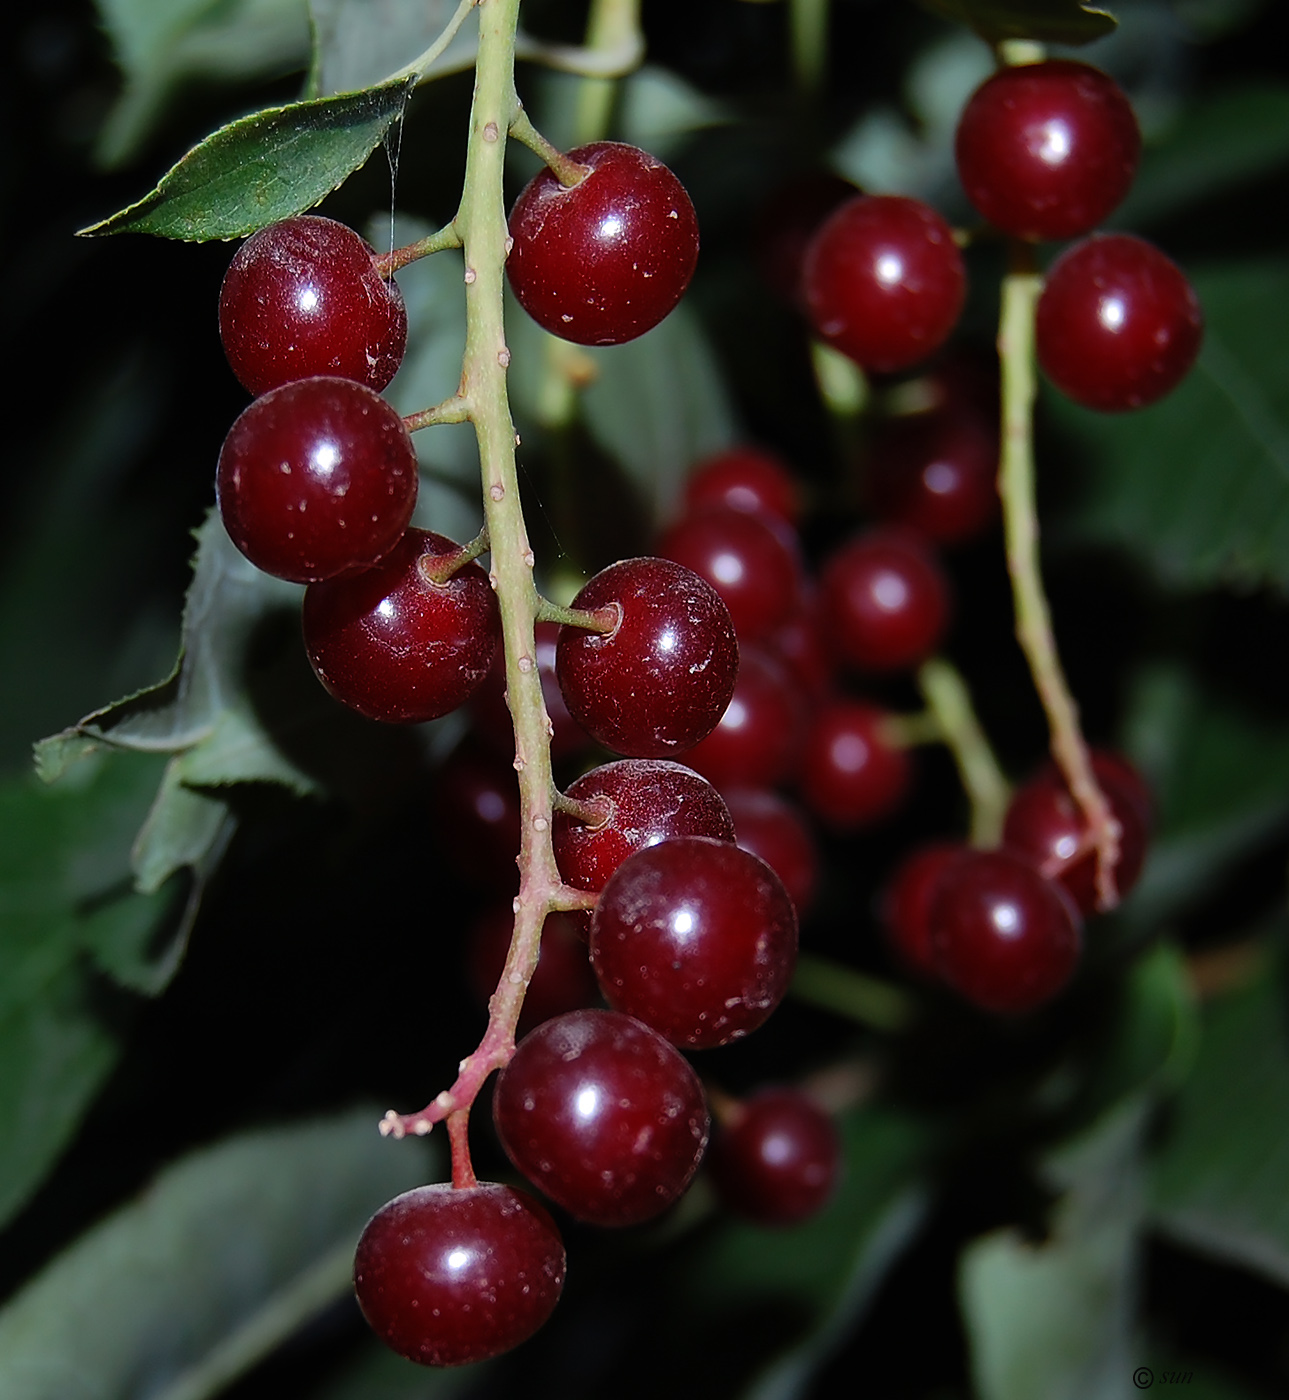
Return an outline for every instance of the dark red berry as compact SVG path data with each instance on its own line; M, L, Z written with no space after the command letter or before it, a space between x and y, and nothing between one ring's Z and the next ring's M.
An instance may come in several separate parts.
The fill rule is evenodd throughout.
M313 582L377 562L397 544L409 521L417 498L418 472L415 449L399 415L386 401L367 387L344 378L320 377L288 383L256 399L236 420L223 443L217 470L217 498L226 531L243 554L265 572L297 582Z
M545 1021L571 1011L598 1004L598 987L589 962L585 941L570 916L556 912L548 915L543 928L538 962L527 987L517 1031L522 1034ZM490 909L477 918L469 929L467 950L469 979L481 1005L486 1005L497 988L509 950L515 919L510 903Z
M1064 59L1001 69L983 83L963 108L956 136L956 157L960 179L969 199L986 220L1007 233L1026 239L1066 239L1088 233L1121 203L1135 176L1140 154L1140 136L1131 106L1119 86L1107 75L1083 63Z
M740 446L704 458L693 467L684 487L683 502L687 515L711 508L720 507L767 516L795 529L800 515L800 494L797 481L785 463L771 452L751 446Z
M427 801L433 838L448 868L471 883L512 894L518 888L516 854L520 846L521 830L518 782L513 764L468 736L445 759L428 788Z
M795 776L807 721L806 700L787 668L765 650L747 645L740 648L740 664L733 695L714 731L686 754L686 762L721 789L735 786L772 787Z
M944 573L934 557L915 536L893 529L871 530L841 546L825 561L820 580L819 606L826 633L838 659L845 665L868 671L905 670L921 663L938 647L948 621L949 592Z
M648 331L672 311L688 286L697 262L699 239L697 219L686 191L668 167L636 146L600 141L568 152L568 159L590 168L577 185L567 188L546 168L522 190L512 209L508 226L513 245L506 265L510 283L520 304L547 332L586 346L622 344Z
M618 753L640 757L671 757L693 746L714 729L733 692L738 665L738 646L728 610L716 592L691 570L666 559L639 558L620 561L595 575L572 601L575 608L591 611L617 606L619 619L611 632L602 633L572 626L561 627L557 642L556 673L568 709L578 723L599 742Z
M590 942L592 963L609 1004L646 1022L673 1043L690 1048L713 1047L740 1038L761 1025L781 1001L795 966L797 943L796 911L780 880L762 860L732 844L701 837L684 837L651 846L626 859L603 889L592 920Z
M889 942L909 970L931 979L938 978L937 960L932 941L931 914L942 876L967 849L959 842L940 842L915 850L901 862L888 881L880 899L879 916Z
M711 585L727 605L739 641L758 642L790 619L800 606L802 579L795 533L775 520L728 507L715 507L681 518L664 531L658 542L659 554L689 568Z
M715 1136L708 1157L708 1169L721 1201L731 1210L761 1225L776 1226L795 1225L817 1214L830 1201L841 1167L841 1140L831 1116L800 1091L789 1088L765 1088L736 1105Z
M1146 407L1168 393L1185 377L1197 357L1203 335L1203 312L1196 295L1183 271L1155 246L1129 235L1103 235L1090 238L1067 250L1051 267L1036 310L1036 346L1039 363L1057 388L1083 406L1108 413Z
M817 593L809 592L799 610L782 626L766 639L766 647L785 664L807 697L815 701L825 698L832 688L834 677L834 662L825 633L825 624L820 615Z
M615 1011L593 1009L573 1012L543 1023L524 1038L498 1079L493 1098L493 1119L506 1154L527 1179L578 1219L605 1226L624 1226L650 1219L669 1207L689 1186L708 1141L709 1119L704 1092L691 1066L662 1036L634 1018Z
M809 244L822 222L839 206L859 193L854 183L832 172L813 171L788 178L773 190L758 214L753 237L757 267L770 288L782 301L796 309L804 309L802 286L803 266Z
M800 919L806 915L813 902L819 875L819 857L816 842L803 813L792 802L775 792L763 789L733 788L724 795L737 832L737 845L763 859L778 875L792 900Z
M488 674L500 636L500 614L487 576L477 563L468 562L443 583L434 582L424 571L459 551L459 546L440 535L410 528L395 550L372 569L313 584L306 591L302 615L305 646L315 673L332 696L369 718L396 723L414 723L437 718L462 705Z
M505 1185L486 1183L462 1189L446 1184L422 1186L396 1197L373 1216L363 1231L355 1256L354 1287L365 1318L384 1343L406 1359L429 1366L459 1366L493 1357L524 1342L546 1322L559 1299L565 1276L565 1255L559 1232L545 1209L528 1196Z
M870 502L875 515L942 545L970 540L991 526L1000 513L996 482L999 457L998 422L988 420L982 413L960 410L922 413L891 421L876 435L866 467Z
M840 831L854 831L884 819L898 808L907 793L911 776L908 752L893 742L885 730L892 716L882 708L865 702L840 699L821 706L811 722L802 755L799 788L803 802L822 822Z
M1048 767L1014 793L1005 818L1003 844L1028 858L1049 878L1060 881L1084 917L1094 912L1097 906L1097 860L1082 814L1055 765ZM1118 860L1114 869L1115 884L1121 897L1133 888L1141 872L1151 831L1149 794L1139 774L1119 755L1093 752L1092 768L1120 828Z
M595 768L572 783L566 795L577 802L592 805L603 814L597 822L585 823L558 809L553 819L552 836L557 863L564 881L578 889L600 891L625 858L642 849L680 836L704 836L731 842L736 838L733 821L722 797L707 779L679 763L654 759L624 759ZM573 916L589 930L590 914Z
M1073 975L1081 949L1081 921L1072 902L1059 885L1044 878L1031 862L1006 850L990 851L973 850L965 853L942 874L933 902L930 920L937 966L943 979L967 1000L992 1012L1019 1014L1039 1007L1062 991Z
M950 227L937 212L921 202L903 196L858 196L840 207L819 229L808 252L802 281L810 318L822 339L866 368L882 372L904 369L926 358L946 340L958 320L965 296L965 270Z
M230 263L221 288L219 307L220 334L231 368L246 389L257 395L291 381L322 375L345 377L380 392L392 379L404 356L408 316L397 284L378 275L371 246L349 227L317 215L301 215L260 230L244 242Z

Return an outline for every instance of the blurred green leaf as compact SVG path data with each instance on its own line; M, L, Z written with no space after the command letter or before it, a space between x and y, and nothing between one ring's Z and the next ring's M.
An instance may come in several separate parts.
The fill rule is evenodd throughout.
M1204 307L1208 327L1197 366L1177 390L1157 404L1132 414L1104 415L1081 409L1050 392L1046 399L1057 429L1074 440L1088 471L1085 501L1075 526L1084 536L1120 544L1150 563L1165 583L1186 590L1220 585L1289 587L1289 351L1277 317L1267 309L1289 303L1289 263L1277 261L1197 270L1191 276Z
M172 95L185 80L200 77L239 81L303 68L309 51L308 15L303 0L96 0L124 78L123 90L98 133L96 153L101 163L114 167L127 161L151 133Z
M1047 1163L1046 1175L1065 1193L1054 1212L1050 1237L1042 1243L1029 1243L1012 1230L991 1234L969 1245L961 1258L959 1279L960 1298L969 1336L975 1393L982 1400L1081 1400L1131 1396L1134 1361L1132 1332L1143 1198L1140 1159L1146 1104L1139 1098L1126 1103Z
M1289 1287L1289 1196L1284 1189L1289 1173L1289 1046L1286 1041L1286 1012L1283 959L1268 957L1262 973L1248 984L1217 998L1206 1008L1195 1066L1171 1107L1166 1134L1155 1158L1151 1187L1152 1220L1158 1228L1180 1242L1258 1273Z
M144 199L81 231L85 235L137 232L190 241L237 238L313 207L360 167L403 113L416 81L412 79L393 82L362 91L318 98L260 111L224 126L189 151Z
M308 0L314 35L314 59L308 87L311 96L357 91L380 84L428 49L444 30L458 6L458 0ZM478 43L477 24L470 18L422 77L431 77L472 66Z
M953 21L967 25L989 43L1012 39L1028 39L1046 43L1080 45L1102 37L1114 30L1117 22L1109 12L1076 0L919 0L925 7Z
M127 1400L191 1400L212 1395L311 1317L349 1292L353 1249L364 1223L387 1199L425 1179L426 1148L382 1139L372 1110L330 1120L248 1134L198 1152L167 1168L141 1196L89 1231L14 1297L0 1313L0 1393L8 1400Z

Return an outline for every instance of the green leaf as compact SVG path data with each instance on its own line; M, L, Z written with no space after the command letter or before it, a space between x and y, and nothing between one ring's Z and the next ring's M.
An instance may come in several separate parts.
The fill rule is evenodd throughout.
M990 1234L968 1246L960 1260L959 1288L978 1400L1084 1400L1088 1397L1126 1397L1132 1393L1133 1347L1132 1332L1143 1200L1140 1154L1147 1105L1138 1098L1130 1101L1048 1162L1046 1174L1066 1192L1054 1213L1051 1236L1041 1244L1029 1243L1012 1230Z
M1158 1228L1178 1241L1264 1275L1283 1286L1289 1286L1289 1199L1283 1187L1289 1170L1289 1046L1286 1035L1283 958L1269 958L1262 974L1248 985L1220 997L1206 1008L1195 1066L1170 1109L1166 1136L1155 1160L1151 1188L1152 1219Z
M313 1316L350 1291L353 1247L367 1218L388 1199L425 1178L426 1150L380 1138L374 1112L365 1110L328 1121L247 1134L189 1156L163 1172L145 1193L84 1235L13 1298L0 1315L0 1393L8 1400L116 1400L191 1400L212 1395Z
M1100 415L1076 407L1052 393L1046 397L1057 429L1073 440L1088 473L1086 500L1075 527L1084 537L1117 543L1150 563L1163 581L1180 589L1209 588L1217 585L1289 587L1289 345L1269 309L1289 302L1289 262L1274 261L1196 271L1192 278L1204 307L1207 323L1204 344L1194 371L1171 395L1147 409L1120 415Z
M924 6L950 20L966 25L991 44L1010 39L1027 39L1051 44L1082 45L1111 33L1118 22L1108 11L1074 0L919 0Z
M149 195L120 212L81 231L85 235L138 232L191 241L237 238L313 207L364 163L395 121L401 118L416 82L413 77L362 91L313 99L264 110L224 126L193 148L168 172Z
M1255 179L1273 174L1289 162L1289 86L1249 78L1236 89L1212 93L1185 106L1162 140L1147 146L1131 191L1114 216L1113 224L1126 230L1135 230L1174 216Z
M315 38L313 70L310 79L310 95L353 92L382 83L427 50L445 29L457 8L457 0L308 0ZM478 46L477 23L472 15L436 60L420 76L424 79L472 66Z

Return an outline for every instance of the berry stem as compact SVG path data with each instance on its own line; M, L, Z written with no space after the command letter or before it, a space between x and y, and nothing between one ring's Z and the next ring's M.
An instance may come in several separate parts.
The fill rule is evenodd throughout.
M956 667L942 657L934 657L923 663L917 674L917 682L929 710L935 717L941 738L952 754L971 807L970 843L987 850L999 844L1011 789L976 714L966 682Z
M592 0L585 33L585 50L602 56L634 49L638 55L643 47L640 24L640 0ZM618 85L612 77L586 76L579 85L574 128L576 145L583 145L602 138L607 130Z
M794 76L799 90L807 95L819 91L824 74L828 50L828 26L831 6L829 0L790 0L789 13L791 51Z
M486 525L473 540L450 554L440 556L434 564L430 565L427 557L423 556L419 563L420 572L428 581L440 585L446 584L461 568L479 557L489 549L489 538Z
M892 1033L904 1029L913 1017L913 1002L905 993L893 985L815 954L801 953L799 957L790 990L794 998L834 1012L876 1030Z
M448 423L457 423L467 421L471 416L470 403L458 393L438 404L411 415L404 416L403 423L409 433L417 431L423 428Z
M422 258L447 249L460 247L462 240L456 224L452 221L436 232L416 242L375 257L373 261L379 275L387 280L404 267Z
M1003 282L998 344L1002 378L1002 442L999 479L1007 562L1012 583L1016 634L1027 661L1049 725L1051 751L1087 823L1097 854L1098 908L1111 909L1119 902L1113 874L1118 854L1119 827L1093 773L1076 706L1060 661L1040 572L1033 441L1033 409L1036 393L1034 338L1035 311L1043 280L1035 266L1032 246L1013 239L1009 271Z
M616 630L622 619L621 606L615 602L593 610L564 607L543 599L540 604L539 621L574 627L607 635Z
M516 113L510 125L510 135L538 155L565 188L570 188L578 184L589 172L589 167L568 158L535 128L525 112L521 107Z

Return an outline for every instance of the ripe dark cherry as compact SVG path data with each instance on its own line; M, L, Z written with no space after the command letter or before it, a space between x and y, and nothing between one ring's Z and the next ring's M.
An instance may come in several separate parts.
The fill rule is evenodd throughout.
M605 886L593 916L590 940L592 963L609 1004L646 1022L677 1046L704 1048L726 1044L759 1027L785 995L796 962L797 922L792 902L778 877L761 859L732 844L701 837L684 837L654 845L626 859Z
M463 704L488 675L500 636L500 613L487 576L477 563L469 562L444 583L432 582L424 570L460 549L454 542L431 532L409 529L397 547L374 568L311 585L306 591L302 616L306 651L319 680L336 699L369 718L396 723L413 723L440 717Z
M363 385L339 377L318 377L286 384L256 399L235 421L224 442L217 467L217 499L226 530L241 552L266 573L297 582L313 582L377 562L398 543L411 517L417 496L418 473L415 449L399 415L384 399Z
M427 794L428 816L435 843L444 856L447 868L475 885L512 895L517 889L516 853L520 847L521 823L517 776L512 761L499 757L495 751L469 736L444 759Z
M360 1239L355 1256L354 1286L362 1312L377 1335L396 1353L419 1364L442 1367L464 1365L501 1354L526 1340L546 1322L560 1297L565 1275L565 1254L559 1232L546 1210L527 1195L504 1185L488 1183L462 1189L443 1184L418 1187L393 1199L370 1219Z
M497 1080L493 1100L493 1118L501 1143L516 1168L545 1194L581 1220L604 1226L624 1226L650 1219L669 1207L689 1186L708 1142L709 1118L704 1092L691 1066L662 1036L632 1017L614 1011L595 1009L573 1012L546 1022L526 1036Z
M1081 950L1081 922L1074 905L1059 885L1044 878L1033 864L1010 851L971 851L964 854L941 875L929 919L937 966L943 979L966 999L989 1011L1015 1015L1035 1009L1061 992L1073 975Z
M1026 239L1066 239L1088 233L1119 205L1133 181L1140 155L1140 136L1130 103L1116 83L1104 73L1085 64L1065 59L1001 69L983 83L963 108L956 136L956 157L960 179L970 201L989 222L1005 232Z
M512 289L523 308L549 333L586 346L621 344L648 331L672 311L688 286L697 262L699 237L696 215L686 191L668 167L642 149L621 143L599 142L570 151L567 158L590 168L579 184L566 188L545 168L519 193L508 222L513 245L506 266Z
M552 726L551 755L556 762L584 753L589 747L588 735L572 718L564 702L555 673L556 640L559 628L555 623L538 622L535 629L535 657L547 714ZM470 713L475 734L509 761L514 755L514 735L512 717L507 705L504 654L499 648L489 676L470 699Z
M859 193L854 183L828 171L812 171L791 177L773 189L758 214L753 237L757 267L772 291L784 302L796 309L803 309L802 277L803 265L809 244L822 222L838 207Z
M570 916L556 912L548 914L542 932L539 961L527 987L517 1031L521 1034L558 1015L598 1004L598 987L588 959L585 940ZM481 1005L485 1007L497 987L506 959L516 918L509 903L485 911L471 926L467 938L468 973L472 987Z
M797 1224L817 1214L827 1204L835 1188L841 1168L841 1140L831 1116L800 1091L789 1088L765 1088L739 1103L714 1137L706 1164L721 1201L730 1209L760 1225L777 1226Z
M226 354L236 377L256 396L287 382L320 375L341 376L380 392L391 381L404 355L408 318L398 286L377 274L372 247L351 229L328 218L303 214L252 234L235 255L222 283L219 306L220 333Z
M714 507L680 518L664 531L657 544L659 554L691 569L713 587L728 607L736 634L741 642L758 642L789 620L801 605L802 574L795 533L775 520L737 509Z
M902 370L926 358L946 340L958 320L965 296L965 270L950 227L937 212L921 202L902 196L857 196L834 212L818 231L808 250L802 282L810 319L823 339L864 367L876 371Z
M879 917L891 946L909 970L931 980L939 978L937 960L932 941L931 912L942 876L967 849L959 842L939 842L914 851L899 864L887 883L879 902Z
M634 757L671 757L695 745L715 727L733 692L738 665L738 646L728 609L713 588L691 570L666 559L639 558L620 561L595 575L572 601L575 608L593 611L616 604L620 621L606 634L571 626L562 626L557 640L556 675L570 714L591 736L611 750Z
M1036 351L1041 366L1058 389L1083 406L1108 413L1144 407L1166 395L1185 377L1196 359L1203 336L1203 312L1196 295L1183 271L1154 245L1128 235L1094 236L1067 250L1050 268L1036 312Z
M625 858L644 848L681 836L702 836L733 842L736 830L723 798L706 778L676 762L652 759L624 759L595 768L577 779L567 790L567 796L579 802L594 804L604 812L601 822L586 824L557 809L553 819L552 836L557 863L564 881L578 889L600 891ZM589 932L590 913L570 915Z
M766 640L766 647L784 663L809 699L815 702L826 697L832 691L834 678L834 661L825 633L825 624L820 614L817 592L812 589L807 595L801 608Z
M1085 917L1097 907L1096 856L1088 842L1086 824L1060 773L1050 765L1014 793L1004 822L1003 844L1030 859L1045 875L1060 882ZM1119 896L1127 894L1138 880L1145 858L1151 823L1149 794L1139 774L1119 755L1095 752L1092 756L1093 771L1120 827L1120 850L1114 873Z
M763 789L734 788L724 795L737 832L737 844L764 860L781 879L797 911L799 919L805 916L813 903L819 876L819 857L816 842L804 815L797 806L776 792Z
M694 465L684 486L683 501L686 513L691 514L714 507L722 507L770 517L794 528L801 514L799 485L786 464L771 452L751 446L739 446L705 458Z
M915 536L895 529L880 529L867 532L843 545L825 561L820 580L820 610L835 656L845 665L868 671L890 671L911 668L924 660L938 647L949 618L949 593L946 579L937 561Z
M784 665L769 653L753 645L740 648L740 666L732 698L713 732L687 753L685 761L723 791L733 786L772 787L795 776L807 721L806 698Z
M999 457L998 427L981 413L958 409L917 414L889 422L876 434L866 468L870 504L877 517L913 531L939 544L953 544L976 538L1000 515L996 481Z
M893 743L883 729L891 717L888 711L867 702L838 699L819 707L811 723L802 755L799 789L804 804L825 824L839 831L854 831L879 821L893 813L904 800L911 778L911 764L906 750Z

